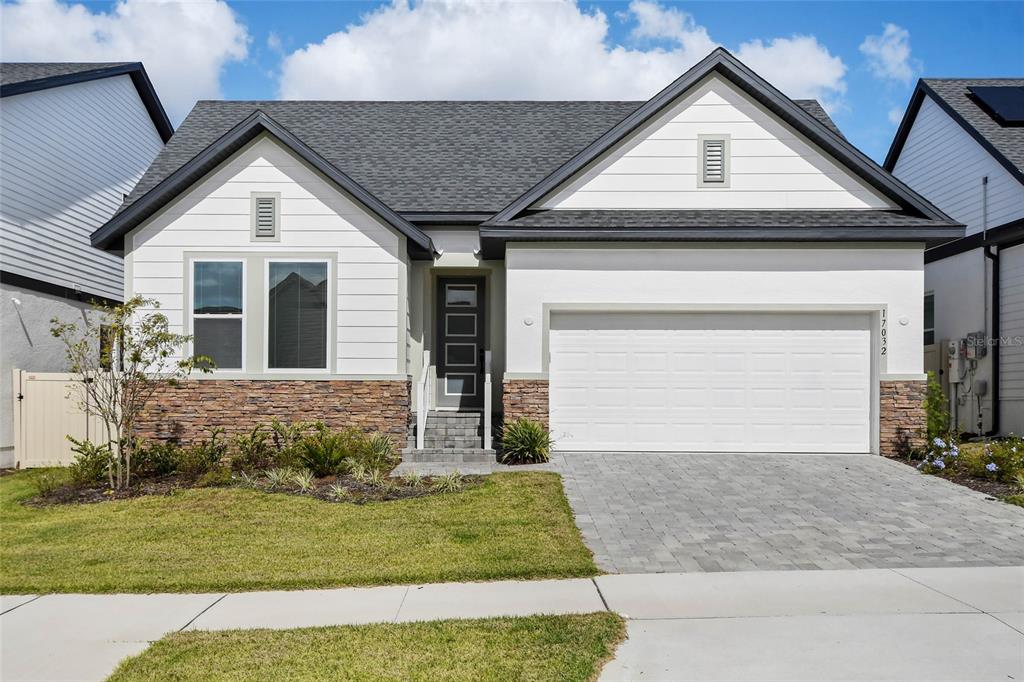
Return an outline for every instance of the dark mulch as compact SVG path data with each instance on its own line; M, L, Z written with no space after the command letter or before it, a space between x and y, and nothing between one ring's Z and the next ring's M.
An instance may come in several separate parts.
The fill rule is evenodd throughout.
M1016 489L1013 485L995 480L973 477L967 471L958 470L946 471L939 474L927 474L940 477L960 485L982 493L996 499L1002 499L1015 493ZM921 461L902 458L894 458L895 460L916 468Z
M26 506L41 507L66 504L90 504L113 500L129 499L153 495L169 495L180 490L203 487L229 487L253 489L269 493L312 497L328 502L341 502L359 504L424 497L440 493L432 487L439 477L422 477L417 485L410 485L398 478L389 478L385 485L376 487L356 480L350 476L330 476L314 480L311 489L304 491L293 485L272 488L260 475L254 478L256 484L250 484L235 475L229 484L213 485L200 485L198 477L176 474L155 478L141 479L126 489L114 491L103 485L85 487L66 484L54 490L37 495L23 502ZM484 476L469 475L461 477L462 490L478 487L484 480ZM335 487L340 485L344 492L340 497Z

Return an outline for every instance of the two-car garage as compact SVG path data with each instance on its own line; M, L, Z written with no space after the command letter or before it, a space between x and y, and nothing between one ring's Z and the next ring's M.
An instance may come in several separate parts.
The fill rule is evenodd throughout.
M872 346L871 317L868 313L828 312L591 312L551 312L549 337L549 420L560 450L870 453L872 447Z

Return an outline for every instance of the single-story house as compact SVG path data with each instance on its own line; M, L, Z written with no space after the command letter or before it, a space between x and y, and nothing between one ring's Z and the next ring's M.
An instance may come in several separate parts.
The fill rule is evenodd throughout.
M791 100L720 48L646 102L363 102L329 101L198 102L115 217L92 236L95 246L125 254L126 294L156 299L175 328L194 336L190 352L214 357L218 369L160 394L139 430L146 436L191 439L212 425L237 432L272 419L314 419L381 430L403 438L412 422L426 438L416 446L452 446L431 438L431 423L456 435L474 419L530 417L550 425L560 450L890 453L922 426L922 362L924 248L963 236L963 228L851 146L816 102Z

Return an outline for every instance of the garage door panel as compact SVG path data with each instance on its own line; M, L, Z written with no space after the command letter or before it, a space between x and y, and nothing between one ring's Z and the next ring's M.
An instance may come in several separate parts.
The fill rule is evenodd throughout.
M868 315L766 314L557 314L553 316L550 342L551 422L559 450L588 449L800 452L867 452L870 448L870 336Z

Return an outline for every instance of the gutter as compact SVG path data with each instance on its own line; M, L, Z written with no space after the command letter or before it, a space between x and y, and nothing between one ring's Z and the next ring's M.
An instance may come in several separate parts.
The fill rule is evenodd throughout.
M993 252L991 243L984 246L984 256L992 261L992 331L991 336L996 342L992 344L991 372L992 376L991 384L992 388L992 414L991 429L984 435L989 436L999 435L1000 429L1000 414L999 389L1000 366L1000 263L998 251Z

